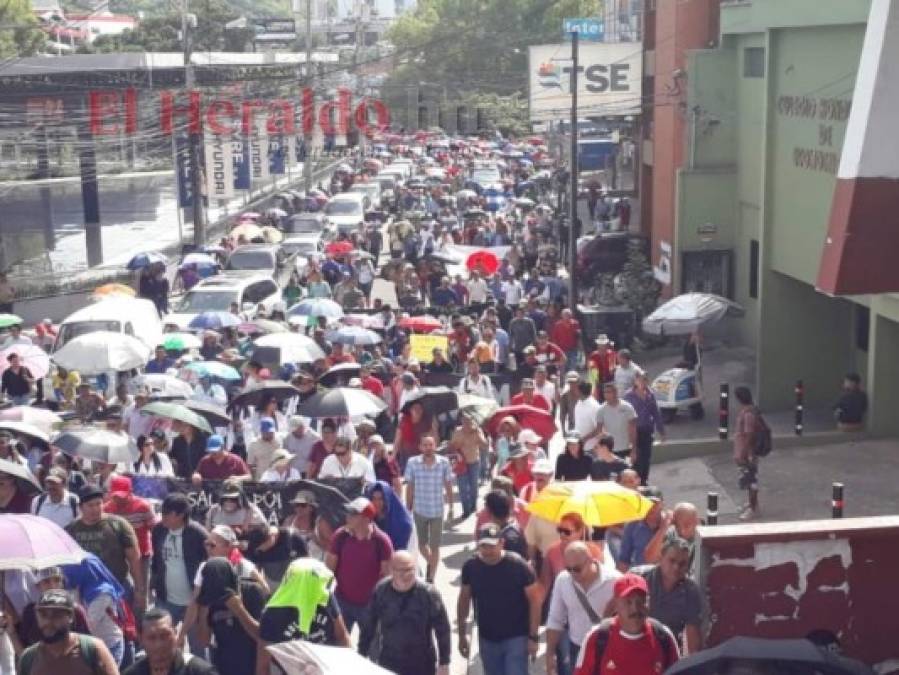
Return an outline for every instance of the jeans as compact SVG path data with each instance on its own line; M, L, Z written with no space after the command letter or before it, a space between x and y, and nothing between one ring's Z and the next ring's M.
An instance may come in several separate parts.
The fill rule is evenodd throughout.
M351 603L343 599L338 596L337 599L346 628L348 632L352 632L353 626L357 623L362 623L366 614L369 609L369 605L359 605Z
M519 636L495 642L483 638L479 638L480 653L485 675L528 675L528 636Z
M25 395L11 396L9 398L12 403L17 406L26 406L30 404L31 400L31 394L23 394Z
M477 499L480 469L481 465L480 461L466 464L466 470L464 474L456 475L462 508L464 517L474 513L477 509Z
M578 370L579 353L578 349L574 349L566 352L566 371L574 371Z
M636 441L634 470L639 474L642 485L647 485L650 471L651 457L653 441L653 429L650 427L637 427Z
M571 655L573 644L570 640L567 629L562 631L556 648L557 668L558 675L572 675L577 658L577 652L575 652L573 658Z
M115 662L118 666L122 666L123 664L125 641L123 640L111 645L107 645L112 656Z

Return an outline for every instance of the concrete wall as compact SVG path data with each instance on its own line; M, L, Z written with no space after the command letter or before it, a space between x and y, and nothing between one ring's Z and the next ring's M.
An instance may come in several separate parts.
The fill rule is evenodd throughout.
M899 323L879 315L872 313L869 353L871 357L868 364L867 383L871 408L870 409L867 428L873 433L879 435L899 435L899 416L896 411L896 403L899 399Z
M801 638L813 629L828 629L838 635L846 655L874 665L899 657L899 615L888 610L892 599L899 597L899 577L894 573L899 561L899 517L869 518L700 527L700 582L708 601L708 645L714 646L736 635L770 638Z

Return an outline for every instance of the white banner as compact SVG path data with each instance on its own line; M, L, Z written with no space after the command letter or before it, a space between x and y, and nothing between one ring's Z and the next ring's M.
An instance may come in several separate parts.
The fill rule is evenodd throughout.
M206 176L206 195L209 200L231 200L234 195L234 177L232 153L232 138L219 135L206 135L204 140Z
M268 140L265 119L257 120L252 128L249 137L250 173L252 181L265 181L269 179L270 173L268 150Z
M578 117L635 115L642 111L642 52L638 43L603 43L580 41L578 53ZM572 63L570 43L530 46L529 51L529 104L531 121L570 120L571 98L570 84Z

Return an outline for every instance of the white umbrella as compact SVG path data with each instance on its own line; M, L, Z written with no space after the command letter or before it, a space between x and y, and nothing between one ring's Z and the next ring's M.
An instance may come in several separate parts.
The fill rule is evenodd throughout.
M126 433L110 431L105 429L87 427L62 432L53 439L52 443L67 455L80 457L109 464L129 463L135 461L138 457L138 451L132 440Z
M318 346L312 338L296 333L275 333L259 337L254 341L255 346L277 348L281 350L281 363L311 363L326 356L322 349Z
M687 293L671 299L660 306L643 320L642 327L645 332L658 335L681 335L690 334L703 324L717 321L727 316L739 317L745 313L743 307L728 299L717 295L701 293Z
M267 648L273 659L287 675L334 675L348 673L355 675L390 675L391 672L377 665L353 649L315 644L300 640L269 645Z
M54 362L68 370L78 371L82 375L94 375L110 371L125 371L145 365L150 357L150 348L136 338L129 335L108 331L97 331L74 338L53 355Z
M47 409L28 406L17 406L0 411L0 420L8 421L23 422L36 427L45 433L49 433L56 427L62 424L62 418L55 413Z
M143 374L133 378L130 382L135 388L140 387L146 387L152 395L159 397L175 397L190 398L193 394L193 388L189 383L171 375L155 374Z
M37 439L46 443L50 441L50 436L48 432L37 426L26 422L16 421L0 420L0 430L5 430L20 434Z

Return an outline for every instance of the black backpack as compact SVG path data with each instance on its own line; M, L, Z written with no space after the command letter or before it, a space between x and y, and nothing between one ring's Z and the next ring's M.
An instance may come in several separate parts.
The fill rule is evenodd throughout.
M757 457L765 457L769 455L773 448L773 439L771 429L765 420L760 411L755 410L756 420L755 442L753 450L753 454Z
M668 659L674 645L673 638L668 629L658 621L651 617L647 619L656 640L663 652L662 672L673 664ZM606 619L600 623L596 630L595 651L595 664L594 675L600 675L602 666L602 659L610 637L612 620Z
M79 500L75 495L69 494L68 499L69 505L71 509L73 519L78 517ZM46 492L39 497L34 511L35 515L39 515L42 507L49 496Z

